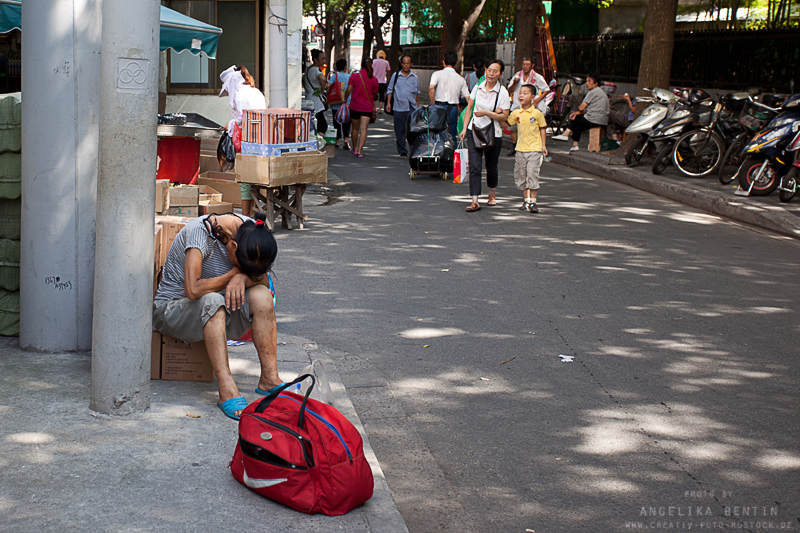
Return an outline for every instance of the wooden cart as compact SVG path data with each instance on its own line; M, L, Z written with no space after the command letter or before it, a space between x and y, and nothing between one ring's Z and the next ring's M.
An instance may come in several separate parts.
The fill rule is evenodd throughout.
M295 217L299 229L303 229L303 223L309 218L303 213L302 198L308 183L327 183L327 154L319 151L307 151L268 157L237 154L235 167L236 181L250 184L255 209L265 213L267 225L270 231L274 231L276 218L281 216L283 228L292 229L291 218Z

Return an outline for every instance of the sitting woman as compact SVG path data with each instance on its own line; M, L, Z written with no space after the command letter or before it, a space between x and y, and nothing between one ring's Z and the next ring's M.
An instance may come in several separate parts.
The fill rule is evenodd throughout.
M164 266L153 309L153 327L163 334L191 343L204 340L219 389L219 407L229 417L237 419L248 403L240 393L230 371L226 340L239 338L252 328L253 341L260 361L261 371L256 393L265 395L281 383L277 369L277 330L269 272L277 255L277 244L265 224L265 215L257 212L255 220L231 213L224 215L213 214L193 219L178 233L171 246Z
M588 91L578 110L569 115L570 120L567 130L561 135L553 137L553 139L566 141L571 134L573 145L569 151L579 151L579 143L582 132L598 127L606 127L608 123L609 111L609 102L607 94L600 86L601 82L597 75L587 76L586 83Z

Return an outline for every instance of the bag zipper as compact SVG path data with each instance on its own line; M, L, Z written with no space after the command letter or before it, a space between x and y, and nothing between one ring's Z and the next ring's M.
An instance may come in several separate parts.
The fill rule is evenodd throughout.
M309 454L306 444L307 442L310 447L310 442L301 435L287 427L263 417L251 413L247 416L251 416L271 426L281 430L296 438L300 443L306 463L310 468L315 466L313 459Z
M347 454L350 464L353 464L353 461L351 453L343 438L337 429L328 421L320 415L310 409L306 407L305 411L309 413L313 416L319 420L326 426L338 437L342 444ZM279 396L289 399L301 405L303 405L299 401L295 399L288 396L283 396L279 394Z

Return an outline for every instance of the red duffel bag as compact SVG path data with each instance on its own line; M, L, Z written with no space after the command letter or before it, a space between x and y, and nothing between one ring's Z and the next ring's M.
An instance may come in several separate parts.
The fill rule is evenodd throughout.
M364 456L362 439L356 428L336 408L309 398L314 382L313 376L306 374L250 405L242 412L239 423L239 439L230 467L234 478L255 492L302 512L310 514L321 513L332 516L343 515L371 498L374 484L371 470ZM313 382L304 396L284 390L309 378Z

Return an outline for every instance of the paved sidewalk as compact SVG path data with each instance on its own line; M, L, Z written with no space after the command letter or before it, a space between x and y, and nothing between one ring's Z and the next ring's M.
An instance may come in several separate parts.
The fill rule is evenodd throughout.
M308 516L261 497L235 481L228 468L237 438L237 425L216 407L217 391L215 383L151 381L151 408L144 414L123 418L104 417L89 410L91 356L85 353L45 354L20 351L16 338L0 339L0 438L5 452L0 457L0 531L28 532L51 531L158 531L369 532L394 533L407 531L364 430L332 360L310 340L279 334L278 361L282 379L291 379L314 358L324 360L335 398L334 405L354 423L364 438L365 453L373 469L376 493L366 504L341 517ZM252 342L230 349L230 364L238 385L249 401L254 401L259 365Z
M671 165L661 176L651 173L653 159L645 157L638 166L631 168L626 165L623 157L609 155L605 153L590 153L585 150L589 135L585 135L579 152L568 152L572 142L555 141L548 137L548 148L552 162L653 193L708 212L788 236L800 238L800 201L796 200L785 204L780 203L776 192L764 197L744 197L735 195L737 181L725 186L719 183L716 174L703 178L691 178L684 176ZM503 143L510 149L510 137L506 135Z

